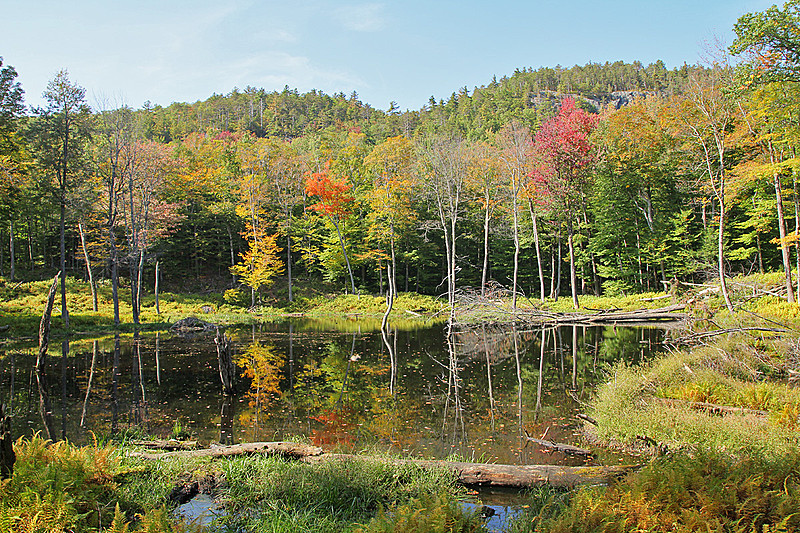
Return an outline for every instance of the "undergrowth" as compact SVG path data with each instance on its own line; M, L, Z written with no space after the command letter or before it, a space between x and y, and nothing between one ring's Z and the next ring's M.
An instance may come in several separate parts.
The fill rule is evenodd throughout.
M262 530L253 525L275 521L282 526L275 530L288 530L284 526L301 523L315 524L313 528L303 531L339 531L357 522L367 521L381 508L389 508L429 494L443 493L453 500L459 492L452 472L442 469L427 469L409 464L397 464L378 459L361 461L351 460L332 461L313 465L267 457L235 458L224 463L223 469L228 488L225 497L228 513L223 520L225 527L236 530Z
M12 478L0 482L0 530L18 533L103 531L163 533L186 530L178 522L168 517L164 503L168 490L154 490L153 478L141 490L126 493L126 488L136 484L129 481L141 473L125 467L121 460L118 448L104 445L77 447L63 441L53 443L38 436L27 439L19 439L14 446L17 458ZM170 479L164 476L162 485Z
M746 455L738 456L716 453L683 453L655 459L643 469L608 488L585 488L576 492L569 505L555 516L524 522L528 527L517 531L565 532L631 532L635 531L666 532L720 531L731 532L780 532L797 531L800 525L800 455L796 450L785 455L768 458Z

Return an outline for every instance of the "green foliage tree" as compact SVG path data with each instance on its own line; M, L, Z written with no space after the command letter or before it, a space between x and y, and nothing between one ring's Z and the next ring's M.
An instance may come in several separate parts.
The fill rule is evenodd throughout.
M55 181L55 191L60 211L59 230L60 236L61 300L61 315L65 325L69 328L69 316L66 299L66 249L65 240L67 197L67 190L83 171L85 143L91 131L91 111L85 100L85 89L70 80L66 70L61 70L48 83L47 88L43 95L48 107L35 109L36 120L32 124L30 131L40 167Z
M736 38L730 48L733 54L745 56L748 60L749 73L753 82L764 83L775 81L800 81L800 1L792 0L785 3L781 9L776 4L762 12L748 13L739 18L733 28Z

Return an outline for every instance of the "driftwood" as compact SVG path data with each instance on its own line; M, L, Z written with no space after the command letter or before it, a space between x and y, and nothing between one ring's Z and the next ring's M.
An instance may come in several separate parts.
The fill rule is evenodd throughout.
M182 450L194 450L199 448L198 441L180 441L174 439L164 440L143 441L139 440L135 441L131 441L131 445L140 446L151 449L157 449L169 451Z
M739 414L752 415L760 417L765 417L769 415L768 411L740 407L720 405L706 402L696 402L678 399L660 398L657 400L672 407L676 406L687 407L693 409L706 411L712 414Z
M656 301L664 299L668 299L673 297L673 295L669 294L660 296L655 297L645 298L640 298L639 301L646 302Z
M323 452L321 448L292 442L256 442L225 446L216 446L208 449L182 450L159 453L133 452L129 456L150 460L157 460L167 458L226 457L257 454L276 455L291 458L300 458L310 456L321 455Z
M569 455L580 456L591 456L593 455L591 451L568 444L557 443L542 439L532 438L525 430L525 436L528 442L534 443L546 448L561 452Z
M397 459L341 454L326 454L318 447L286 442L260 442L226 446L221 446L208 449L177 451L161 453L132 453L131 456L149 460L155 460L167 458L212 457L228 457L261 453L297 459L313 464L331 461L384 461L399 465L411 464L426 468L447 468L457 473L459 482L466 485L480 485L502 487L522 488L548 484L557 487L572 487L583 484L606 484L638 468L637 466L582 466L572 467L552 465L513 465L459 462L435 460Z

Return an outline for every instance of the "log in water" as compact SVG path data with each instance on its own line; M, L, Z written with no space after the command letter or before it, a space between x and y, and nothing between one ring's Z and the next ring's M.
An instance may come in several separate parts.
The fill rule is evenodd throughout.
M209 449L176 451L163 453L132 453L131 456L151 460L170 458L211 457L228 457L240 455L260 454L277 455L289 458L299 459L312 464L333 461L383 461L398 465L411 464L427 468L447 468L458 474L458 481L465 485L522 488L544 485L566 488L587 484L607 484L638 468L637 466L582 466L534 465L517 465L461 462L437 460L401 459L377 457L369 457L347 454L333 454L323 453L319 447L287 442L259 442L225 446L217 446Z

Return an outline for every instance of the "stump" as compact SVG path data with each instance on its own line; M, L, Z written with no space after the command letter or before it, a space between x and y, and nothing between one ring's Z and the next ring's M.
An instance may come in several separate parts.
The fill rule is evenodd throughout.
M215 340L218 354L219 371L224 395L229 396L233 395L235 391L235 367L232 356L232 344L231 339L226 336L217 328Z
M9 479L13 474L13 468L16 458L13 448L13 439L11 433L11 417L7 412L5 406L0 404L0 479Z

